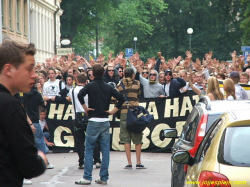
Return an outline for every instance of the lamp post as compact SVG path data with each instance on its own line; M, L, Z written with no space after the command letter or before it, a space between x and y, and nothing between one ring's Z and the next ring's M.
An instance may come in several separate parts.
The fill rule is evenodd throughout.
M136 42L138 38L136 37L133 38L133 39L135 43L135 54L136 52Z
M191 36L193 32L193 29L192 28L188 28L187 30L187 34L188 33L190 37L189 38L189 50L191 53Z

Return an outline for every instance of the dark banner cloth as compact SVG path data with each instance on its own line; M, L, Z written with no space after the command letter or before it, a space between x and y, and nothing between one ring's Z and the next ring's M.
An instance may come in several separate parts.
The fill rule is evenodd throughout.
M187 117L191 111L195 103L198 103L199 97L192 92L194 91L189 91L178 97L158 98L154 98L146 99L144 98L140 99L140 105L145 107L154 117L153 122L144 130L143 135L143 140L142 151L147 152L170 152L173 144L175 140L169 139L163 137L163 130L167 128L177 128L179 136L181 134L183 126L185 123ZM55 144L54 151L57 152L67 152L70 150L74 150L73 123L72 119L73 113L73 108L71 103L62 103L58 104L53 102L48 102L47 106L48 114L47 122L50 129L50 132ZM124 151L124 146L119 144L119 134L120 130L119 123L119 119L115 118L114 116L110 116L110 122L111 150ZM115 106L111 103L110 110ZM132 145L132 150L134 150L134 145Z

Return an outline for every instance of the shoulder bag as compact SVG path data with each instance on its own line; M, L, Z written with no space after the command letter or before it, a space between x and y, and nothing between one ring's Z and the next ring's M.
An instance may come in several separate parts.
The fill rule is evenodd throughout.
M125 98L128 111L127 115L126 124L127 124L126 126L128 130L134 133L142 133L149 123L154 119L153 116L154 115L149 114L149 113L144 107L140 106L137 107L132 110L129 109L129 104L127 94L125 88L125 87L121 81L121 85L123 88L123 90Z

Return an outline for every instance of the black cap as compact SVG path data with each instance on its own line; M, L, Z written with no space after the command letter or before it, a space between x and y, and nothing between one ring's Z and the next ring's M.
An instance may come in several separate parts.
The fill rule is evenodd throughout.
M230 74L230 78L240 78L240 76L239 72L235 71L232 71Z
M172 71L170 70L166 70L165 72L165 76L166 75L172 76Z

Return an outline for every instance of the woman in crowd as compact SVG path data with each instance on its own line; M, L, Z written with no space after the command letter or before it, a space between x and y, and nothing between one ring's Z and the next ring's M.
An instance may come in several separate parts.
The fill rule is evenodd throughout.
M38 73L38 77L37 90L41 93L43 93L43 88L45 81L46 83L45 77L43 73Z
M159 79L159 83L163 85L165 82L165 74L162 70L159 74L159 78L157 79Z
M226 98L224 99L229 100L236 100L235 89L234 82L229 78L225 80L224 80L223 84L223 88L226 94Z
M220 90L219 84L218 80L214 77L210 77L207 81L208 86L206 91L206 95L211 99L209 100L224 100L224 97Z

